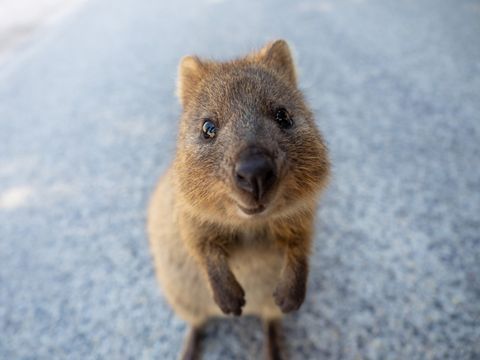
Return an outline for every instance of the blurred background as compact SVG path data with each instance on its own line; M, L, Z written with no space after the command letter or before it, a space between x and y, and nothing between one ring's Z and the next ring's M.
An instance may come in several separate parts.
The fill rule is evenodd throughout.
M57 21L77 8L85 0L40 0L36 1L30 0L0 0L0 54L1 58L0 61L5 59L6 55L18 47L37 31L42 28L53 24Z
M301 87L314 111L319 126L329 144L334 170L332 182L320 203L307 300L299 312L285 317L287 348L292 359L480 359L480 2L475 0L311 0L299 1L177 0L0 0L0 359L175 359L181 348L186 325L170 311L156 284L145 233L146 206L155 182L172 159L180 108L174 94L177 63L181 56L191 54L222 60L241 55L275 38L287 38L296 54ZM208 325L204 346L205 359L256 359L262 351L262 331L258 319L217 320Z

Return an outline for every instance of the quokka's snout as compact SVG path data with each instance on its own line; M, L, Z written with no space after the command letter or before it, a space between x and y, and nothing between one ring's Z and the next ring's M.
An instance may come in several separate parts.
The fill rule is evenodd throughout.
M277 170L276 165L271 155L263 148L256 146L250 146L240 152L235 163L232 175L236 188L251 198L261 206L265 197L275 184L277 180Z

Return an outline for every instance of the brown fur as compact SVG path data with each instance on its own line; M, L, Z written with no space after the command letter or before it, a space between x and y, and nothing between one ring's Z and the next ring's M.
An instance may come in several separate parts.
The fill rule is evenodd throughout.
M280 318L283 312L298 310L305 298L309 256L317 196L326 184L329 172L327 150L310 111L297 87L296 72L287 43L281 39L243 58L227 62L206 61L189 56L182 59L179 70L178 95L183 108L174 163L160 181L150 203L148 229L157 275L167 299L179 315L194 326L199 326L212 316L250 314L258 315L267 321ZM262 214L246 216L239 209L239 204L245 207L256 207L256 200L238 189L232 179L232 172L240 152L250 146L259 146L273 159L277 173L277 181L265 196L266 209ZM295 122L289 130L280 129L273 113L280 106L286 108ZM217 126L216 138L205 140L202 135L202 125L205 118L213 120Z

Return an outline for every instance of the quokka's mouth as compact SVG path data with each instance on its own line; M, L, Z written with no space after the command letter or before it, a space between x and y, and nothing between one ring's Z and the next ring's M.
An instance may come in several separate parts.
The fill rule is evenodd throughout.
M265 211L266 207L264 205L260 205L256 207L251 208L247 208L237 204L238 208L244 213L247 215L255 215L260 214Z

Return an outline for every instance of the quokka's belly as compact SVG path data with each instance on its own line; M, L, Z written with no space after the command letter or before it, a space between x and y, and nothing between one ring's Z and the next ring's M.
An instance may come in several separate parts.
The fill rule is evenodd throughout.
M246 298L246 304L243 311L244 314L251 314L261 316L268 319L274 319L282 316L280 309L276 306L272 295L280 278L280 274L283 262L283 256L280 251L272 246L253 246L251 247L245 247L236 251L231 257L229 262L231 268L239 282L245 290Z
M214 316L223 316L222 312L215 303L204 273L195 260L189 253L180 237L177 226L175 206L169 177L167 173L160 181L151 200L148 216L148 232L151 251L153 255L157 279L161 286L163 294L178 315L186 321L192 324L199 324ZM282 315L274 303L272 294L279 278L282 264L282 254L270 245L254 246L243 246L235 250L229 260L230 266L246 294L246 304L242 313L262 316L268 318L276 318Z

